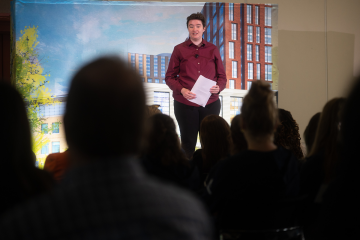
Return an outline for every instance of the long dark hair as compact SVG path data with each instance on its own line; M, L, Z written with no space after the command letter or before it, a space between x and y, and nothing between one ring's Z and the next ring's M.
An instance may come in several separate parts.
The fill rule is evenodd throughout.
M202 147L203 171L208 172L218 161L223 160L229 156L232 146L232 142L230 128L228 123L221 117L217 115L209 115L202 120L200 128L200 139Z
M240 115L236 115L232 120L230 130L231 128L231 135L233 143L232 151L231 151L233 155L240 152L240 151L248 149L247 148L247 142L241 129L240 123L241 115L240 113Z
M312 156L322 151L324 154L324 158L323 167L325 175L324 178L324 182L327 183L334 179L337 174L336 170L338 166L340 154L339 153L339 132L340 116L342 108L345 102L345 98L334 98L326 103L321 114L318 128L316 134L314 143L312 149L308 156Z
M279 113L279 118L280 122L279 126L278 126L274 136L274 142L277 146L281 146L290 150L298 159L302 159L304 156L301 147L300 139L301 141L301 139L299 131L299 127L297 123L293 118L290 112L286 110L282 109L278 109Z
M0 206L0 215L4 211L19 203L24 201L37 194L41 193L50 189L53 184L43 180L42 175L38 175L40 170L35 167L34 153L32 151L30 126L28 121L24 103L19 93L11 86L0 82L0 107L2 114L0 118L0 139L1 145L0 149L2 157L0 172L0 190L3 196Z
M164 165L170 165L177 164L188 165L188 161L186 157L184 152L181 150L179 138L176 132L175 124L172 118L164 114L156 114L149 118L150 131L149 129L148 145L147 154L153 158L158 160Z
M317 129L321 114L322 113L318 112L311 118L307 126L304 131L304 135L303 133L308 155L310 153L315 139Z

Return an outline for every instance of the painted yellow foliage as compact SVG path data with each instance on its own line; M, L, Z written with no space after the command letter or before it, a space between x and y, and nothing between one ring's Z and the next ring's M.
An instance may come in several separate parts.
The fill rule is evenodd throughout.
M37 134L33 134L32 141L33 139L32 148L34 153L38 153L41 151L42 147L48 143L50 143L50 141L46 136L45 134L41 133L35 133ZM37 157L37 159L39 163L38 167L41 169L43 168L46 158L46 155L45 157Z
M27 105L27 110L33 138L33 152L38 153L45 144L49 142L49 140L41 130L41 125L45 119L38 116L38 107L41 105L57 104L58 103L54 98L49 89L45 85L49 81L45 78L51 75L45 74L40 62L36 47L39 43L37 40L38 36L37 32L38 27L32 26L34 27L26 27L20 32L21 34L15 45L15 50L14 58L12 62L13 66L12 70L15 75L15 79L12 80L15 82L16 87L23 97L24 100Z

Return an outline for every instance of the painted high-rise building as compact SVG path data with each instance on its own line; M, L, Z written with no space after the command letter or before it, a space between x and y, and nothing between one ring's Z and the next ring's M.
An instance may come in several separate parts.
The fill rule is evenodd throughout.
M143 82L165 84L165 78L166 72L168 68L169 63L171 54L166 53L157 55L149 55L137 53L128 53L128 61L129 65L139 73L142 78Z
M203 36L205 40L214 44L219 48L220 53L228 79L226 88L247 90L250 88L252 81L259 80L264 80L272 84L272 47L271 36L272 32L271 17L272 6L265 4L251 4L229 3L206 3L201 11L204 15L206 20L206 29Z

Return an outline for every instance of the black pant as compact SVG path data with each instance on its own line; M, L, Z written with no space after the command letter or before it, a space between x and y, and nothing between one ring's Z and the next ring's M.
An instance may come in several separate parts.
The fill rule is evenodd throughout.
M198 107L191 106L178 102L174 100L174 110L175 116L179 125L181 137L182 146L189 159L191 157L195 150L196 143L201 121L207 116L212 114L219 115L221 106L220 99L214 102L203 107L202 106Z

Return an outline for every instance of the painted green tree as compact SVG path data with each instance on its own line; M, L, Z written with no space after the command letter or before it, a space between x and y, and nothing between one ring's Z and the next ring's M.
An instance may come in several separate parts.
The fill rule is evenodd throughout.
M22 96L27 106L27 111L31 129L33 140L33 149L34 153L39 152L43 146L49 142L49 140L43 132L41 132L41 126L46 119L38 115L39 106L44 105L49 105L58 103L45 84L49 82L46 78L51 75L44 72L39 55L36 48L40 42L37 41L38 35L38 27L33 26L28 28L27 26L20 32L21 35L15 44L15 49L13 49L12 70L12 81ZM51 131L50 127L48 130Z

